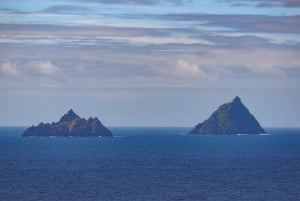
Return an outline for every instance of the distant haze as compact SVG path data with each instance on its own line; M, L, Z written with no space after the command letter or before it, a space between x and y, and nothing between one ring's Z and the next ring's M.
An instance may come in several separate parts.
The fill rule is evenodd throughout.
M231 100L238 95L263 127L298 127L300 123L300 38L300 2L288 0L159 0L99 0L62 0L58 1L42 0L0 0L0 126L28 126L39 123L56 121L71 108L82 117L97 116L106 126L187 126L191 127L207 118L220 105Z

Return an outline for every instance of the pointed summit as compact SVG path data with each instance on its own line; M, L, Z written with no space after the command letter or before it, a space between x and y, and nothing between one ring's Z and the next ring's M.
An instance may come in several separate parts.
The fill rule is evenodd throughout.
M267 132L260 126L258 122L255 118L249 111L237 95L232 102L221 105L208 119L201 123L197 125L194 129L189 132L192 134L262 134Z
M62 122L66 122L74 120L75 118L79 118L79 117L71 108L67 113L63 115L59 121Z
M71 108L68 112L68 114L75 114L73 110Z
M241 100L239 96L236 96L233 100L232 102L237 103L241 103Z

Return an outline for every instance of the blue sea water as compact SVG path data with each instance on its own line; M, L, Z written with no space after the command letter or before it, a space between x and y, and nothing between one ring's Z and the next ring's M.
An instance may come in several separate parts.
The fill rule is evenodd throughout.
M190 128L110 128L116 137L110 138L19 138L25 128L17 127L0 127L0 200L7 201L65 201L69 200L92 201L151 201L159 200L163 201L192 200L216 201L295 201L300 200L300 129L267 129L272 135L261 136L257 135L229 136L208 136L186 135Z

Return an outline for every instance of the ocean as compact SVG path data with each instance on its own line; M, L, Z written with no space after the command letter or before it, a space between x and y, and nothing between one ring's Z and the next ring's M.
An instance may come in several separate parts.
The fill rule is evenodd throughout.
M7 201L132 201L254 201L295 201L300 200L300 129L284 128L270 128L266 130L272 135L213 136L186 135L191 128L182 127L166 128L110 128L114 134L114 138L19 138L25 127L0 127L0 201Z

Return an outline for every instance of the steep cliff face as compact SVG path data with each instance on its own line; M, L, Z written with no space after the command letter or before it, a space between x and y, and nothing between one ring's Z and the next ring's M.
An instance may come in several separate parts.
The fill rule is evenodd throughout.
M240 97L235 97L232 102L221 105L208 119L201 123L195 126L196 127L189 132L192 134L262 134L267 133L260 125L253 115L249 111L241 101Z
M112 137L113 135L99 120L98 118L89 118L88 120L81 118L71 109L68 113L62 116L59 121L51 124L47 123L41 123L37 126L33 126L29 128L23 133L22 137L36 136L39 137L59 136L63 136L68 137L66 136L89 137L96 137L101 136Z

